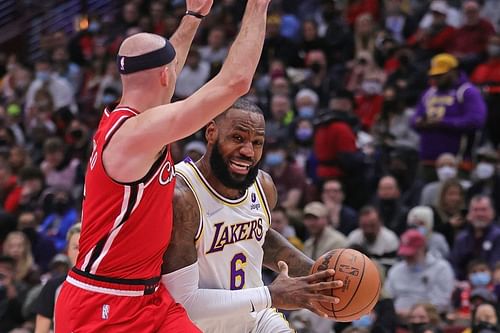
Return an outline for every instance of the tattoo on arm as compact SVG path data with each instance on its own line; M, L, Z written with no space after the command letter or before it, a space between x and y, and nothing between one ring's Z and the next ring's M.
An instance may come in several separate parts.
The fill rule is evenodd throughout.
M195 244L195 239L198 229L200 221L199 208L196 200L191 190L182 179L178 176L175 188L173 202L173 228L172 237L166 252L164 256L164 260L162 270L162 274L169 273L192 264L197 261L197 252Z
M315 262L292 245L286 239L273 229L269 229L263 246L264 254L264 258L263 260L264 266L277 272L279 271L277 265L278 261L285 261L289 267L289 276L304 276L309 275L311 269L314 263Z

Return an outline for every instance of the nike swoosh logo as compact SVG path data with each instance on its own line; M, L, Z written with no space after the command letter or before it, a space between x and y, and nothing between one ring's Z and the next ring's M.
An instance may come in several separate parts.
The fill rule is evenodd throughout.
M255 312L255 308L253 302L250 300L251 305L252 309L251 307L251 312Z
M207 217L210 217L216 214L224 208L222 207L219 208L214 211L210 212L208 212L206 213Z

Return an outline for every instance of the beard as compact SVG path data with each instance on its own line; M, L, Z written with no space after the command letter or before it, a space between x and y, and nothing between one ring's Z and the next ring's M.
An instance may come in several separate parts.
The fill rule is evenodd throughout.
M250 168L247 175L238 175L230 172L229 169L230 169L229 162L225 161L220 151L219 146L219 142L217 141L212 150L209 161L212 171L218 180L225 186L231 189L235 189L240 191L244 191L250 187L255 181L257 177L259 169L260 162L254 166ZM244 157L241 158L245 159Z

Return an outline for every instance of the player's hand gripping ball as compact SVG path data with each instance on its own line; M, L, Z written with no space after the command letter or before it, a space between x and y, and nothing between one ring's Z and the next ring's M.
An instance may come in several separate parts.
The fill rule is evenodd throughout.
M340 302L337 304L318 302L312 304L317 308L335 320L341 322L348 322L359 319L362 316L371 312L378 300L381 288L380 276L376 265L367 257L363 254L353 249L335 249L318 258L312 268L311 273L325 270L330 268L335 270L335 274L331 280L343 280L343 288L332 289L329 294L339 298Z

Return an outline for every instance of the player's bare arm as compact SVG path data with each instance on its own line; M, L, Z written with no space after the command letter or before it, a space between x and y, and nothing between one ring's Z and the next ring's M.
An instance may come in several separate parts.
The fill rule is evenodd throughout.
M182 20L180 25L170 39L170 41L175 48L177 55L176 73L179 74L184 66L191 44L202 19L192 15L185 15ZM213 3L213 0L186 0L186 10L204 16L208 15Z
M309 274L314 263L315 262L300 251L291 244L281 235L276 231L272 229L269 229L266 235L265 241L263 246L264 254L263 262L266 267L276 272L279 272L278 262L283 261L287 263L289 267L289 272L290 276L305 276Z
M162 269L162 274L169 273L190 265L197 261L197 253L195 243L195 238L199 225L200 217L198 205L193 193L182 178L177 177L173 200L173 231L171 240L168 248L164 256L164 261Z
M277 272L279 271L278 262L283 261L287 263L289 268L288 268L290 276L305 276L309 274L314 262L313 260L309 258L287 241L286 239L273 229L269 229L266 235L265 241L263 246L264 254L263 262L265 266ZM277 200L277 192L273 181L270 175L262 171L258 175L271 210L275 207Z
M264 41L267 10L270 0L248 0L246 9L240 30L219 73L190 97L180 102L141 108L147 110L126 121L116 132L111 139L105 151L106 167L109 174L116 180L123 182L131 182L142 178L150 168L165 145L191 135L228 108L240 97L249 91L253 77L261 55ZM154 75L161 75L162 84L166 87L175 81L174 66L170 64L164 68L163 72ZM147 93L147 80L145 85L138 94L142 96ZM122 151L128 151L127 156L123 156Z

